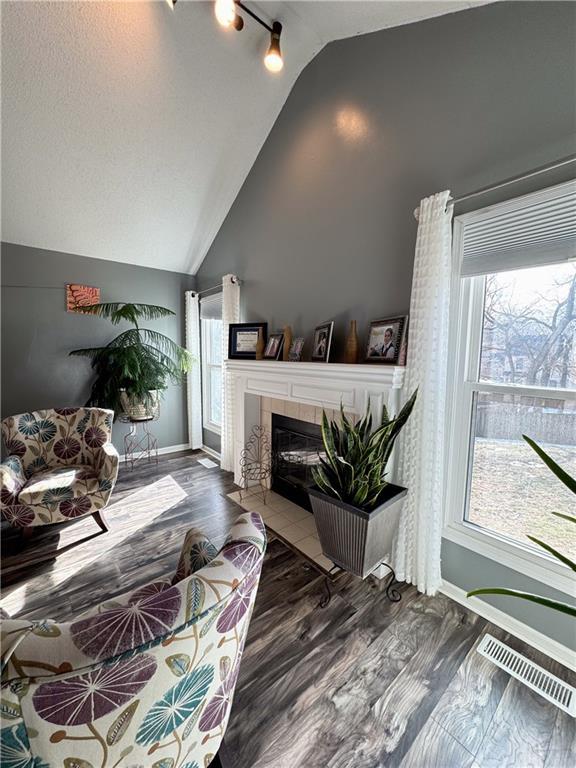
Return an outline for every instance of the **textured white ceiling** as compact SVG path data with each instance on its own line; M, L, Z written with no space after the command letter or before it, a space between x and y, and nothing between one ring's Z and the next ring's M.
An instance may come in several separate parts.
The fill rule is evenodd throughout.
M9 242L193 274L198 269L301 70L329 41L470 7L474 2L304 2L246 2L267 17L284 23L282 43L286 65L280 76L268 74L261 62L267 44L266 31L248 19L242 33L220 28L214 20L212 2L178 2L173 13L165 2L2 2L2 239Z

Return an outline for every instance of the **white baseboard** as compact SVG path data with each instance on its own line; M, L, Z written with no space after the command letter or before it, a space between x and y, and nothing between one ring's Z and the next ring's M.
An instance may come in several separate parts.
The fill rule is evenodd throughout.
M219 462L221 461L221 454L214 450L204 445L203 445L201 450L209 455L215 459Z
M514 635L539 651L572 670L576 671L576 655L574 651L491 605L477 597L467 598L466 591L449 582L443 581L440 592L481 616L502 629Z
M158 455L162 455L184 451L191 449L188 443L185 444L179 444L171 446L166 446L158 449ZM125 455L121 453L120 457L120 461L123 462L125 461Z

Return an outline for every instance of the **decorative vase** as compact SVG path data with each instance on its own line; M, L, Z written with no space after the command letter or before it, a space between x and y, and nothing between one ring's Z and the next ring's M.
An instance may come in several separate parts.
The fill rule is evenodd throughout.
M283 332L284 336L282 357L284 361L289 361L289 354L292 343L293 336L291 326L288 325L284 327Z
M256 347L256 360L262 360L264 352L265 346L265 342L264 338L263 329L259 327L258 331L258 335Z
M359 349L359 341L357 333L356 321L352 320L350 323L350 329L346 340L345 351L345 363L352 364L358 363Z

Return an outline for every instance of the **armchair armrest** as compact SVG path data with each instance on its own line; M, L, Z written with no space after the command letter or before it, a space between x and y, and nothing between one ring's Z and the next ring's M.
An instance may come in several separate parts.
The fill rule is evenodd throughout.
M21 459L17 456L13 455L8 457L0 465L0 478L3 503L15 503L16 498L26 482L26 477Z
M118 475L119 459L119 453L111 442L105 444L99 449L95 459L95 467L98 472L99 481L106 481L111 483L110 491L113 489Z
M187 533L181 551L175 575L172 580L173 585L199 570L216 558L218 551L204 532L195 528L190 528Z

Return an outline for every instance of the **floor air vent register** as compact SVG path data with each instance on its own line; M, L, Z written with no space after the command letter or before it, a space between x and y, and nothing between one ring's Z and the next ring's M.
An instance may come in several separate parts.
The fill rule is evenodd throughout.
M489 634L485 634L477 648L479 653L489 659L495 664L570 715L576 718L576 689L561 680Z

